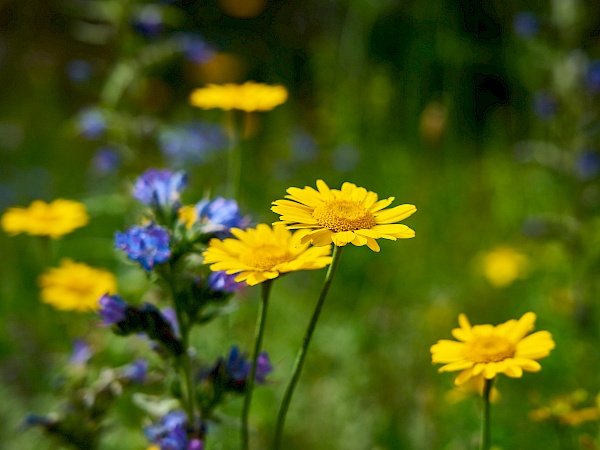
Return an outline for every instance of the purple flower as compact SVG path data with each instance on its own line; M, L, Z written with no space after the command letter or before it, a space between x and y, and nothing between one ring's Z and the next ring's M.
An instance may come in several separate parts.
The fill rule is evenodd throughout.
M102 137L107 127L107 120L103 111L98 108L89 107L82 110L80 112L77 119L77 127L82 136L88 139L98 139Z
M181 33L175 37L176 42L181 52L191 62L199 64L204 63L210 60L214 57L215 53L212 47L208 44L199 36L191 33Z
M188 450L204 450L204 447L203 442L199 439L192 439L189 443L187 449Z
M242 354L237 346L231 347L225 366L227 371L227 372L232 379L237 382L245 382L250 374L251 368L251 361L248 360L245 354ZM263 384L265 382L265 378L273 369L266 352L262 352L258 355L255 378L256 382Z
M187 186L187 176L183 171L173 172L170 170L149 169L140 176L136 181L133 190L133 196L139 201L149 206L163 208L177 208L179 205L181 191Z
M160 419L159 423L146 427L144 432L149 441L160 446L161 450L187 450L188 443L188 439L186 431L187 423L186 414L182 411L171 411Z
M547 92L543 91L539 91L534 94L533 103L533 109L537 116L541 119L545 121L551 119L556 113L558 109L558 103L555 97L551 94Z
M166 229L154 224L150 224L145 226L133 226L123 233L117 232L115 236L116 247L126 252L129 259L139 262L143 266L145 270L150 271L155 265L168 261L171 255L171 251L169 247L169 235Z
M586 85L589 91L593 93L600 93L600 60L595 60L589 64L586 76Z
M234 293L239 291L247 285L244 283L240 283L235 281L236 274L227 275L225 271L214 271L216 272L211 272L208 278L208 287L213 291L228 293Z
M256 382L260 384L264 384L266 382L265 377L273 371L273 367L266 352L262 352L258 355L257 362L257 367L255 377Z
M79 366L84 365L88 362L92 355L91 349L85 341L81 339L74 339L73 350L71 354L69 362L73 365Z
M228 229L235 227L238 228L245 228L249 222L249 218L241 216L236 200L219 197L212 201L208 200L202 200L195 205L199 220L202 226L203 233L212 234L221 239L232 236Z
M99 300L100 308L99 313L103 320L104 325L108 326L116 324L125 320L126 316L126 309L128 308L128 304L118 295L103 295Z
M532 12L528 11L523 11L516 14L513 23L513 27L515 34L523 38L531 38L535 36L538 32L540 26L538 17Z
M141 384L145 382L148 369L148 362L143 359L139 359L126 366L122 369L121 376L125 379L136 383Z
M170 307L168 307L161 310L161 314L171 327L176 337L180 337L180 331L176 313L174 309Z

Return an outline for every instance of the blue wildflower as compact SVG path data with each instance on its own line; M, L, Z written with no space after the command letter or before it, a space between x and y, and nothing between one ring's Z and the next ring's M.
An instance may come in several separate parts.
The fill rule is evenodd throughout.
M163 29L163 18L161 9L154 5L145 5L137 12L133 18L133 24L135 29L144 36L150 38L154 38L159 36Z
M347 143L339 145L333 150L332 156L332 162L335 169L340 172L350 172L355 169L358 165L360 161L360 154L357 148L351 144Z
M247 355L240 353L238 346L233 346L230 350L226 364L227 371L235 381L241 381L245 382L250 374L251 368L251 362L247 359ZM265 378L273 369L267 353L263 351L258 355L257 362L257 366L255 376L255 381L261 384L265 382Z
M103 324L108 326L116 324L125 320L126 318L126 311L129 306L119 295L103 295L99 300L100 309L99 314L103 320Z
M533 109L536 115L541 119L545 121L551 119L557 113L558 107L558 103L555 97L551 94L547 92L543 91L539 91L534 94L533 103Z
M307 163L315 161L318 155L318 151L319 151L317 143L312 135L302 128L296 128L291 135L291 147L294 160L300 162Z
M124 367L121 372L121 376L126 380L140 384L144 383L146 379L148 368L148 362L143 359L139 359Z
M234 293L239 291L247 285L244 283L240 283L235 281L237 274L228 274L224 271L216 271L210 273L207 282L210 290L215 291L226 293Z
M109 174L113 172L117 169L121 162L121 157L119 153L112 147L105 146L99 148L94 155L92 159L91 165L94 171L102 175Z
M107 127L107 119L103 111L98 108L91 107L81 110L77 119L77 127L81 135L86 138L94 140L102 137Z
M192 164L202 164L210 154L224 148L226 144L226 137L223 129L219 125L203 122L196 121L191 123L168 127L164 128L159 134L158 139L158 143L161 150L172 166L179 167L186 166Z
M192 33L180 33L174 38L182 54L191 62L201 64L211 60L215 55L214 49L199 36Z
M80 83L84 82L89 79L92 73L92 68L91 64L87 61L79 59L75 59L68 62L65 69L68 77L72 81L76 83Z
M161 450L187 450L188 438L186 430L187 424L186 414L182 411L171 411L160 419L159 423L146 427L144 432L149 441L160 446Z
M149 206L161 208L172 208L176 209L179 205L181 191L187 186L187 176L183 171L173 172L169 170L150 169L145 172L136 180L133 190L133 196L140 202Z
M125 233L117 232L115 236L116 247L126 252L129 259L139 262L145 270L149 271L153 268L155 264L160 264L168 261L171 255L171 251L169 247L169 235L166 229L154 224L150 224L145 226L136 226L130 227Z
M584 181L590 180L596 177L600 171L600 155L596 151L588 150L583 152L578 155L575 161L575 173L578 178Z
M589 64L586 76L586 85L589 91L593 93L600 93L600 60L595 60Z
M241 216L236 200L219 197L212 201L206 199L198 202L195 206L203 234L212 234L221 239L231 236L229 228L245 228L249 223L249 218Z
M57 425L57 420L53 418L32 413L28 413L20 427L21 430L24 430L34 426L42 426L43 428L50 429Z
M73 350L71 354L69 362L73 365L80 366L84 365L88 362L92 355L92 352L90 347L84 340L80 339L74 339Z
M538 17L532 12L528 11L523 11L516 14L514 18L513 24L513 28L517 36L524 38L532 38L538 33L540 25Z

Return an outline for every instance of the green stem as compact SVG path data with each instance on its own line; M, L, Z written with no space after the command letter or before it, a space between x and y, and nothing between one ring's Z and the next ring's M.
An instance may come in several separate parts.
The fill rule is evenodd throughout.
M195 422L195 409L194 386L191 374L191 364L188 351L189 343L189 325L184 316L181 303L177 298L177 292L174 280L174 268L175 262L171 261L169 265L169 270L167 275L168 281L172 296L177 319L179 326L181 337L181 342L183 349L183 353L177 357L176 365L180 373L181 381L185 387L183 394L183 406L186 412L188 418L188 422L192 427Z
M482 395L483 399L483 413L481 433L481 441L480 450L489 450L491 445L491 432L490 409L490 393L491 393L494 381L494 378L490 379L484 379L484 386Z
M228 167L226 193L229 198L238 198L241 173L242 160L241 149L241 141L240 137L243 132L243 126L238 119L239 112L235 110L231 110L228 114L228 121L227 130L229 139L228 152Z
M246 395L244 401L242 413L241 444L242 450L248 450L249 446L248 421L252 397L253 390L256 374L258 357L261 350L266 320L268 307L268 302L273 280L266 280L262 285L262 296L255 329L255 345L253 350L250 373L245 385Z
M313 314L305 332L302 345L298 351L292 372L292 376L286 389L280 408L278 415L275 433L274 446L274 450L278 450L281 445L287 412L296 386L299 380L308 348L320 314L323 305L340 260L343 247L334 246L332 258L332 262L327 271L325 279Z

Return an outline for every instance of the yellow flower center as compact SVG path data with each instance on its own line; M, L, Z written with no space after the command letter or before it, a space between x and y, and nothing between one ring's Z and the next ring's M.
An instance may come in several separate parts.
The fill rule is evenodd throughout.
M242 263L254 268L265 271L269 271L279 264L292 261L294 257L288 250L272 245L264 245L250 249L240 254L240 260Z
M478 336L466 344L466 347L464 351L464 357L468 360L478 363L498 362L510 358L514 357L516 349L514 344L501 336L490 335L488 336Z
M334 200L322 204L315 208L312 215L321 227L326 228L335 232L352 231L362 229L371 229L377 223L373 214L360 203L355 201L343 200Z

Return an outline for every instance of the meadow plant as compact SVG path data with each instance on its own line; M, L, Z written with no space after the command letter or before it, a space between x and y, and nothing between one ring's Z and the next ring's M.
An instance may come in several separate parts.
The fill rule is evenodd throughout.
M91 147L90 172L115 180L140 172L124 197L112 192L101 199L34 201L27 207L10 207L2 214L1 227L11 237L41 241L44 268L36 275L41 301L62 313L79 313L85 327L65 326L65 332L80 331L54 385L60 401L53 413L25 415L22 428L39 427L56 445L83 450L107 448L105 437L120 426L122 410L149 450L211 450L225 447L218 439L221 428L239 436L239 449L249 450L254 442L271 442L270 450L286 449L286 423L316 329L347 244L380 253L381 242L415 238L415 230L402 223L418 210L413 204L390 205L395 201L347 181L337 190L318 178L315 186L289 187L284 198L273 201L269 209L280 218L266 218L268 207L256 214L260 221L253 221L243 200L261 186L241 183L255 174L246 168L272 164L270 143L252 141L266 112L294 108L303 88L242 79L280 77L277 71L263 73L259 63L228 54L226 33L207 27L217 45L189 25L204 18L194 15L195 2L96 2L68 2L88 45L106 45L114 36L123 41L108 64L68 56L64 72L77 89L94 89L101 71L106 76L94 100L76 108L68 131L83 146ZM477 261L491 299L481 310L491 314L513 307L511 290L545 264L544 257L556 250L574 268L563 295L572 301L566 311L595 349L592 307L600 289L593 276L600 248L597 243L600 154L598 143L600 63L591 50L574 44L575 14L567 14L567 2L553 2L552 18L527 10L513 16L511 43L525 55L523 63L514 62L516 75L527 89L527 108L536 132L517 145L515 156L523 166L533 165L556 178L575 200L556 214L532 214L525 222L522 233L532 242L490 244ZM461 313L451 341L443 339L430 347L431 364L442 364L439 372L459 372L445 398L453 409L466 396L482 397L480 450L492 449L491 407L511 392L499 392L497 379L541 372L541 362L555 348L554 331L533 331L537 318L549 311L536 294L523 310L540 309L497 325L474 325ZM325 160L336 174L355 172L367 159L356 135L381 125L362 121L351 107L358 88L372 98L368 116L383 118L397 102L391 80L377 68L358 85L339 83L339 93L314 95L337 106L313 108L316 120L331 136L297 124L283 141L290 147L289 170L321 168ZM385 354L386 363L367 357L360 364L381 376L393 397L401 390L403 369L423 386L406 381L407 390L415 388L414 415L440 411L440 396L418 370L416 352L429 363L420 322L438 327L455 314L449 298L462 289L440 289L430 268L415 261L409 269L423 272L427 291L444 291L430 306L407 306L405 328L397 330L387 304L361 318L361 324L373 321L383 337L389 329L412 350ZM263 401L261 414L271 414L273 427L265 432L252 424L254 389L269 389L281 362L268 355L279 344L266 339L269 316L275 286L303 279L299 272L327 269L280 399ZM552 424L564 448L574 448L565 430L600 420L600 402L581 389L549 398L534 398L529 421ZM60 252L78 251L77 233L107 209L128 222L99 244L113 259L111 269L97 267L92 253L89 264L55 256ZM348 10L341 31L338 60L357 73L367 51L354 41L354 31L371 29L376 46L375 2L367 8L356 1ZM403 93L410 105L426 105L418 122L423 142L440 151L459 102L411 97ZM236 299L261 286L252 341L240 343L214 332L237 308ZM370 448L409 448L394 432L395 418L376 426L378 436L390 435L389 442L369 442ZM375 171L403 165L405 156L396 148L382 159L374 151L368 160ZM466 61L453 55L462 36L452 36L443 60L439 67L465 68ZM362 275L376 279L371 286L395 277L392 267L374 265ZM222 22L236 24L251 17L235 11L235 2L216 2L230 15ZM376 339L343 336L348 347L364 345L377 354ZM325 80L332 54L321 48L320 77ZM323 361L341 351L336 341L319 354ZM444 233L429 204L428 221L437 222L427 231ZM306 394L308 403L328 387L325 382ZM197 343L209 336L219 351ZM300 14L292 13L300 28L309 30ZM87 26L105 28L106 32L82 32ZM251 161L242 161L248 149L257 150ZM218 119L214 123L197 118L197 113ZM443 442L445 448L462 448L461 443ZM580 443L598 449L593 437ZM459 242L461 235L448 226L449 234ZM412 78L408 73L406 91L414 90ZM363 404L348 413L371 411ZM403 53L400 48L389 47L388 54ZM494 91L482 83L479 94ZM175 92L186 83L193 83L193 88ZM478 22L477 31L494 29ZM423 175L424 193L431 178ZM373 423L382 417L374 407ZM204 185L203 195L196 195L198 185ZM389 293L378 287L373 295ZM457 250L447 245L444 254Z

